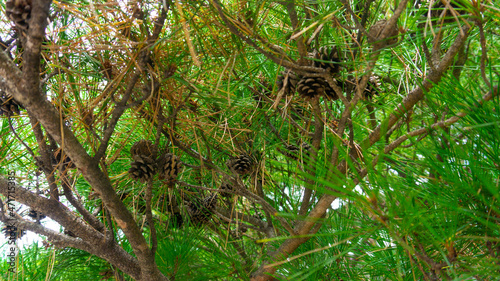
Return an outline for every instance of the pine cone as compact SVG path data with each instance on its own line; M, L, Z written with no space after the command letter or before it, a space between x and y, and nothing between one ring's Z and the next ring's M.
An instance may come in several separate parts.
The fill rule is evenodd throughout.
M139 141L134 143L131 148L130 151L132 157L137 155L141 155L146 156L152 158L156 151L156 147L152 141L146 140L141 140Z
M236 158L227 161L226 164L228 168L238 174L242 175L249 174L251 171L253 167L252 166L252 161L250 157L246 155L241 155Z
M9 19L13 21L18 28L22 30L27 30L29 26L28 27L28 22L30 18L31 14L32 0L8 0L6 3L6 14Z
M398 40L399 31L397 27L391 29L387 37L381 38L381 34L387 23L387 20L384 19L377 22L371 27L368 33L369 34L368 41L369 43L373 44L373 49L376 50L381 49L390 45L396 44Z
M114 76L113 66L111 62L109 60L105 60L103 63L101 68L105 78L109 80L112 80Z
M362 93L363 97L366 99L372 99L374 95L379 95L379 90L378 86L380 86L378 79L379 78L375 76L371 76L368 81L366 86ZM357 82L354 79L348 80L345 86L347 89L347 91L353 91L354 94L358 93L357 92L357 88L361 82L361 78L359 78Z
M188 212L191 218L191 222L196 225L199 225L207 222L211 219L212 213L215 209L217 205L217 201L218 195L217 193L211 193L200 202L196 200L191 201L188 205Z
M330 86L326 81L326 80L320 77L304 77L298 82L297 86L297 90L300 95L307 99L311 99L319 95L323 95L329 99L334 100L338 99L336 92Z
M234 193L224 192L224 190L230 191L233 191L233 187L230 182L226 181L223 181L220 187L221 193L220 191L220 195L227 198L227 197L231 197L233 194Z
M216 209L218 201L217 202L218 197L218 193L212 193L205 197L202 203L203 207L207 210L211 212L212 212Z
M330 100L335 100L339 99L338 95L337 94L333 88L325 81L325 89L324 91L325 97L329 99ZM336 82L338 83L335 79L334 82Z
M182 163L180 161L179 157L170 153L166 153L161 156L158 160L159 166L159 179L169 181L167 182L175 181L182 167Z
M322 68L333 74L339 74L341 66L340 64L341 60L339 58L339 54L338 50L336 46L331 49L325 46L319 48L314 54L314 66Z
M286 144L285 147L287 151L281 153L286 154L284 155L293 159L298 159L300 152L305 153L310 150L311 146L308 143L304 142L301 145L300 143L300 147L293 145Z
M286 85L284 89L284 94L287 95L293 95L296 91L297 84L300 79L297 75L291 72L290 72L286 81ZM285 83L286 72L282 72L282 75L277 76L276 85L279 90L280 90L284 87Z
M26 231L18 228L16 226L8 225L6 226L4 226L1 231L4 232L5 237L9 240L15 240L19 238L20 238L26 234Z
M17 114L18 116L20 113L20 108L25 108L22 106L9 95L6 93L2 91L0 91L0 115L12 116Z
M131 167L128 171L132 179L139 180L144 182L148 180L153 177L156 172L157 166L156 162L148 156L142 155L133 155L134 162L131 163Z

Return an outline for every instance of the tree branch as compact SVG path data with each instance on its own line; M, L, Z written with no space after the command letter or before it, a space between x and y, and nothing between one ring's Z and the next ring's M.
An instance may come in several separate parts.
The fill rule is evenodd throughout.
M32 95L23 83L20 85L14 81L20 81L20 72L8 58L4 52L0 52L0 76L4 78L7 82L8 90L16 100L21 102L25 106L29 113L36 117L56 142L60 144L82 174L85 179L101 196L102 200L106 207L114 217L117 223L129 240L133 250L137 257L141 268L142 278L150 278L147 276L153 276L162 280L166 280L159 270L151 257L151 252L141 230L136 223L132 215L116 194L111 184L109 179L98 166L94 160L90 157L70 129L61 122L59 115L50 103L40 95Z

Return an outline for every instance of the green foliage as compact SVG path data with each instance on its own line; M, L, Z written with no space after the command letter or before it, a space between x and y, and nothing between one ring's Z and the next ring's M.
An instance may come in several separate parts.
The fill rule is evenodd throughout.
M16 274L9 273L9 266L6 262L2 262L0 267L2 274L2 280L24 280L28 281L43 280L100 280L105 272L110 269L109 264L104 261L81 250L69 249L58 250L51 248L45 249L36 243L22 249L21 254L17 256L16 264L18 264Z

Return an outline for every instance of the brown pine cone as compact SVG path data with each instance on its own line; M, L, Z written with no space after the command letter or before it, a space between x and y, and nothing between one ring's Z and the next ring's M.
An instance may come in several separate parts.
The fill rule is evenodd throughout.
M27 30L29 26L28 22L31 16L32 0L8 0L5 4L7 17L14 22L15 25L21 30Z
M324 78L318 77L303 77L297 85L297 90L299 94L303 97L307 99L311 99L317 96L323 95L330 100L334 100L338 99L338 96L334 90L327 82Z
M241 155L237 157L232 159L231 159L226 162L227 167L231 170L238 174L243 175L249 174L252 171L253 165L252 159L249 156L245 155Z
M132 156L139 155L143 155L152 158L153 156L156 152L156 147L152 141L146 140L141 140L135 143L134 143L130 150L130 152Z
M213 193L202 199L195 199L188 204L188 211L191 221L195 225L200 225L209 222L212 216L212 213L215 209L217 205L217 193Z
M202 200L200 201L195 199L188 204L188 212L191 218L191 222L196 225L200 225L207 222L211 219L213 211L216 209L217 205L218 193L211 193Z
M157 166L156 162L148 156L142 155L136 155L132 158L135 160L131 163L131 167L128 171L132 179L139 180L143 182L148 180L153 177L156 172Z
M159 166L159 179L164 180L171 182L176 180L178 175L181 170L182 166L182 164L178 156L174 155L170 153L166 153L161 156L158 160Z
M330 48L323 46L313 53L315 61L314 62L314 66L322 68L333 74L338 74L341 68L339 56L339 52L336 46L332 48Z
M379 88L380 84L378 80L378 77L374 76L371 76L368 81L365 88L362 93L363 98L368 99L372 99L374 95L379 95ZM360 83L362 78L359 78L357 83L355 79L351 79L346 81L345 83L345 87L346 91L351 92L355 95L357 94L357 87L358 87Z
M300 79L295 73L289 72L288 76L287 80L285 80L286 76L286 72L282 72L282 75L277 76L276 85L278 90L281 90L284 86L284 94L287 95L293 95L296 91L297 84ZM286 85L285 87L285 83L286 81Z

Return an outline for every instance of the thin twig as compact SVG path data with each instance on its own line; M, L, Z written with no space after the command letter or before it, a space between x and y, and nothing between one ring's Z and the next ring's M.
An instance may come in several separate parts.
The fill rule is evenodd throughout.
M192 43L190 36L189 28L187 22L187 21L184 15L182 6L179 0L175 0L175 5L181 19L180 19L182 26L182 27L188 48L192 59L194 64L199 67L201 66L201 62L199 60L195 50Z
M481 18L477 18L476 21L476 25L478 26L480 35L481 51L481 61L480 59L481 75L483 80L488 87L491 88L491 84L489 80L486 76L486 72L485 70L486 68L485 63L487 59L487 53L486 40L485 36L483 22L479 19Z
M299 22L296 10L295 9L295 1L293 0L290 0L283 2L283 4L286 8L289 15L293 30L294 30L295 33L298 29L299 27ZM300 57L299 63L302 65L305 65L307 61L305 58L307 57L307 48L304 43L304 40L302 35L298 35L295 39L297 43L297 47Z
M316 172L316 167L317 155L320 148L324 130L324 126L321 109L319 102L319 96L310 101L313 107L313 111L315 116L315 122L314 124L315 128L314 135L312 141L312 145L313 149L310 155L308 163L305 165L309 167L308 172L310 178L306 180L306 186L304 190L304 193L299 212L299 216L305 216L309 208L310 201L312 193L314 182L313 178L315 178Z
M85 208L81 202L76 198L75 198L70 186L71 186L67 177L67 173L63 172L61 176L62 180L61 179L61 184L63 188L64 194L66 198L75 208L89 224L97 230L97 231L102 232L105 228L103 224Z

